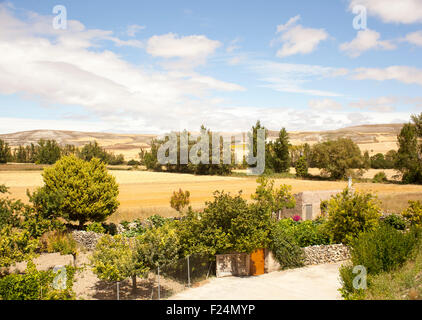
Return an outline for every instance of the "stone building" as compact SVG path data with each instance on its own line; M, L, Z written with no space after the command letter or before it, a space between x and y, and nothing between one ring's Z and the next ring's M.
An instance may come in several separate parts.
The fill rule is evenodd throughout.
M321 213L320 205L322 201L329 200L333 196L337 194L342 192L342 190L322 190L318 191L307 191L296 194L294 196L296 200L296 204L295 208L291 209L286 209L276 214L278 219L288 217L292 217L297 215L302 217L302 220L312 220L318 217Z

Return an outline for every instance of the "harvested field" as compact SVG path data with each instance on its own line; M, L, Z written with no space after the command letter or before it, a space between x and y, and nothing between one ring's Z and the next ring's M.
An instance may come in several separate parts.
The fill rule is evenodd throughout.
M241 190L245 199L250 199L250 195L255 191L257 185L255 177L196 176L187 174L161 173L141 171L110 171L115 177L120 186L120 192L119 199L121 203L119 211L109 219L116 222L123 220L132 220L139 217L143 218L156 213L165 216L174 216L178 214L170 207L169 203L172 193L180 188L191 191L191 203L194 208L203 208L204 202L212 199L212 195L215 190L223 190L234 194ZM374 192L383 202L384 209L388 211L399 211L406 207L408 200L422 200L422 186L414 185L382 184L366 183L356 183L355 188L360 191ZM26 189L33 191L38 186L42 185L41 171L0 171L0 184L5 184L10 187L11 196L27 202ZM340 190L347 186L347 181L324 181L289 179L276 179L276 185L285 184L291 185L294 193L303 191L322 190Z

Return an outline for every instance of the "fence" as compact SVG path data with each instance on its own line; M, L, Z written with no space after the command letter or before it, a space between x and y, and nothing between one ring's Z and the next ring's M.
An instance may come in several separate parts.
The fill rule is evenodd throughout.
M210 257L209 255L197 254L179 260L175 263L163 266L160 267L154 270L156 286L153 286L151 294L151 299L164 299L193 286L194 286L212 276L215 276L216 267L215 266L215 257Z
M132 300L136 299L149 300L156 300L168 298L191 287L197 286L201 282L216 275L216 265L215 256L211 256L202 254L195 254L179 260L174 263L162 266L152 270L143 278L138 278L136 289L133 289L133 282L129 279L120 282L108 283L102 282L101 287L97 287L97 293L95 298L102 300Z

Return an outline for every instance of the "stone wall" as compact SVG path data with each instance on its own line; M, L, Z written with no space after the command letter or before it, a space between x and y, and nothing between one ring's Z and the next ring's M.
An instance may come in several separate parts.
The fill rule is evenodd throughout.
M307 247L303 249L305 253L305 265L312 265L329 263L338 262L344 261L350 259L350 255L348 247L344 245L340 244L335 244L333 245L324 245Z
M93 232L79 231L72 231L72 236L74 239L79 245L84 247L89 250L94 250L98 240L104 235Z
M231 254L222 254L216 256L216 277L235 276L248 276L250 273L250 255L245 253L235 253Z

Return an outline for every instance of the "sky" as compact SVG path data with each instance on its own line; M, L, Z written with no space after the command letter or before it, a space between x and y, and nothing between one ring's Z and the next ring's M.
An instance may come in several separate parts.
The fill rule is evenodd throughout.
M422 112L422 0L306 0L284 1L277 0L255 1L250 0L156 1L130 0L115 1L39 0L0 1L0 133L43 129L127 133L163 133L172 130L198 130L202 124L214 131L234 132L248 130L258 119L268 129L279 130L283 127L290 131L331 130L353 125L409 122L410 115Z

